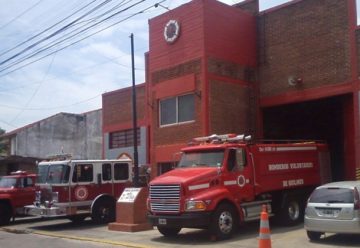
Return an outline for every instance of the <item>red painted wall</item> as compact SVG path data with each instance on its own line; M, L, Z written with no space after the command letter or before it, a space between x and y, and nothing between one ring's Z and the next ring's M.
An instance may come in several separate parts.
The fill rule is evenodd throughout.
M154 18L149 21L149 62L150 76L152 71L154 71L172 66L200 57L203 53L204 36L203 29L203 1L199 1L197 0L181 6L180 7ZM166 24L171 18L176 20L180 23L181 29L179 38L174 42L176 43L169 44L165 41L163 32Z
M245 11L216 1L207 1L204 7L204 14L205 52L207 56L211 56L234 62L243 65L248 65L254 67L256 66L256 17Z

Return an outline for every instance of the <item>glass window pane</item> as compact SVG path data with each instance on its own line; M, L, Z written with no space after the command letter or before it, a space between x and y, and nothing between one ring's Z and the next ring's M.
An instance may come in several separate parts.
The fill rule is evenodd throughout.
M92 182L93 180L93 165L91 164L77 164L74 169L73 180L73 182Z
M103 164L102 167L102 180L105 181L110 181L112 177L111 174L111 164Z
M114 164L114 179L117 180L127 180L129 177L129 167L127 163L118 163Z
M161 116L160 123L162 125L164 125L176 123L176 98L172 98L168 99L160 101L160 118Z
M194 100L194 95L192 94L188 94L190 95L179 96L178 99L178 112L179 110L178 117L178 122L182 122L194 120L195 107Z

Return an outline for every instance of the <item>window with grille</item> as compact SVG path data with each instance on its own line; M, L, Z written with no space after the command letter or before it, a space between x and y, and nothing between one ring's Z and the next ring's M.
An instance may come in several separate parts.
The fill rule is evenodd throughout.
M112 149L117 148L130 147L134 145L133 142L133 130L131 129L128 130L120 131L110 133L109 138L109 148ZM137 145L140 146L140 128L138 128L137 131Z

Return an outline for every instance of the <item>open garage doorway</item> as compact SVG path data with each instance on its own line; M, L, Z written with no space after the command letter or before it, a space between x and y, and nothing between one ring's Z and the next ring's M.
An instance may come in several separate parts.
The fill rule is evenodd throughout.
M346 121L352 121L347 118L348 112L346 108L351 100L351 95L343 95L319 100L311 101L266 108L263 109L263 115L264 139L280 139L303 140L320 140L325 141L329 145L331 162L332 176L333 181L345 180L346 176L346 164L344 152L344 141L347 134L345 128L347 125Z

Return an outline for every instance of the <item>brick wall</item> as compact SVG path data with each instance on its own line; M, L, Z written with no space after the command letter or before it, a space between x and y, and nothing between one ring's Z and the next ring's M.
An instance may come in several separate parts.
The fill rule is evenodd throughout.
M159 127L159 99L156 99L156 93L157 92L153 91L151 100L152 106L152 123L153 137L152 141L155 146L171 144L182 143L186 143L195 136L199 135L201 128L201 98L196 96L195 97L195 121L191 123L182 124L171 126L163 127ZM196 59L182 64L158 71L153 72L151 77L153 78L152 84L166 84L170 80L175 78L179 78L191 74L195 74L195 85L196 91L200 91L200 84L201 62L199 59Z
M360 29L356 30L356 36L357 52L357 68L359 78L360 76Z
M216 75L244 81L251 82L255 82L256 80L256 73L254 68L227 61L220 59L212 57L208 59L208 72Z
M106 129L110 126L116 125L120 125L126 123L132 123L132 87L123 89L107 93L103 95L103 129ZM144 84L136 86L137 110L137 119L140 120L145 118L145 85Z
M259 73L260 85L260 92L261 96L271 96L299 89L288 85L288 76L302 77L303 81L300 89L307 89L327 85L341 83L349 80L351 75L350 62L350 50L348 30L348 6L349 2L345 0L304 0L289 5L284 8L276 9L272 11L266 12L259 17L258 27L259 47L259 57L260 69Z
M242 85L212 80L211 79L210 84L209 106L210 104L210 133L224 134L225 133L245 133L247 134L252 133L251 125L252 123L250 103L251 99L251 89Z
M259 1L257 0L248 0L234 5L234 7L236 7L244 10L250 13L255 15L258 14L259 10Z

